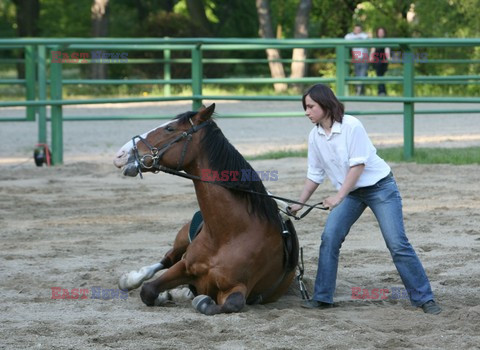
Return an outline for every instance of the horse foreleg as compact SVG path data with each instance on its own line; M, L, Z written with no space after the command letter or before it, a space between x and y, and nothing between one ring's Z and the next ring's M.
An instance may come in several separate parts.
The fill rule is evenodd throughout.
M153 277L155 273L165 268L162 263L157 263L150 266L143 266L140 270L122 274L123 275L119 278L118 285L121 290L132 290L138 288L144 281Z
M219 301L224 303L217 305L215 302L210 296L206 295L200 295L194 298L192 302L193 307L198 311L203 314L208 315L213 315L221 313L229 313L240 312L246 304L246 289L244 286L240 286L235 288L228 293L219 293Z
M169 268L179 261L189 245L188 232L191 222L189 222L183 226L181 230L178 232L174 242L173 248L168 251L159 263L143 267L137 271L132 271L128 273L125 273L119 278L118 285L121 290L132 290L137 288L145 281L151 278L160 270Z
M191 276L187 275L185 262L184 260L180 260L158 278L151 282L145 283L142 287L140 294L142 300L147 306L151 306L158 305L158 301L157 303L156 300L160 293L170 289L172 289L180 285L187 284L191 283Z

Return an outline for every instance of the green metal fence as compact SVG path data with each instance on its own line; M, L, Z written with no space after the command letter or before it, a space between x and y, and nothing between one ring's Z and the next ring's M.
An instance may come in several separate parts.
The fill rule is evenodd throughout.
M162 39L152 38L112 39L86 39L70 38L52 39L40 38L36 39L0 39L0 52L13 48L24 50L24 60L0 59L0 64L21 63L25 65L25 79L0 79L0 84L25 86L25 101L1 101L0 107L26 106L26 118L0 118L0 121L38 121L38 143L47 143L47 121L51 121L52 164L63 164L63 122L70 120L155 119L171 118L173 116L142 116L64 117L62 111L64 105L96 104L186 100L192 102L192 109L198 109L204 100L299 101L300 97L288 95L262 96L227 95L215 96L203 94L203 86L210 84L271 84L275 83L304 84L322 83L334 84L338 98L342 101L369 102L399 102L403 104L403 110L349 111L358 115L379 115L402 114L404 122L404 157L409 160L414 154L414 114L457 113L480 113L478 109L460 110L430 109L415 112L414 103L480 103L480 97L414 97L414 83L479 84L480 75L448 76L416 76L414 53L418 49L456 47L480 47L480 39L400 39L396 38L363 40L361 47L389 47L403 52L402 69L403 76L393 76L361 78L349 76L350 49L359 46L359 42L340 39L227 39L199 38ZM298 48L330 50L336 54L334 59L320 59L335 65L335 76L328 77L308 76L297 79L286 78L278 79L259 77L237 78L206 78L203 73L205 64L268 64L268 59L203 58L203 53L209 51L226 51L263 50L268 48L287 50ZM127 63L159 63L164 65L164 79L136 79L128 80L116 79L94 80L65 78L62 73L64 63L53 63L51 57L51 51L80 51L86 50L131 51L139 50L162 51L163 59L132 59ZM62 86L68 84L162 84L164 96L135 98L101 98L84 100L76 99L63 99ZM403 84L403 97L384 97L348 96L348 85L358 82ZM190 78L174 79L170 76L172 64L191 64L191 74ZM250 114L237 113L221 117L280 117L299 116L299 112L263 113ZM188 96L171 96L171 86L177 84L191 85L192 94ZM444 59L431 60L427 63L470 64L479 64L480 60ZM173 51L189 52L189 58L170 58ZM51 116L47 118L46 106L51 106ZM307 59L307 63L318 62L319 59ZM280 62L292 62L283 58ZM94 63L89 58L86 63ZM50 90L50 99L46 94Z

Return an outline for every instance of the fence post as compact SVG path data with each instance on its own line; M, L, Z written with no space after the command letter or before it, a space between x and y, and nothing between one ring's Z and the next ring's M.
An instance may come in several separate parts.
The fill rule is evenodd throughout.
M403 115L404 121L404 159L409 160L413 158L414 150L414 102L404 102L404 110ZM403 84L403 93L404 97L414 97L414 62L412 50L410 46L403 46L403 73L404 77Z
M46 100L47 81L46 76L46 49L45 45L40 45L37 47L38 69L38 96L39 100ZM47 144L47 125L46 110L46 106L38 106L38 143Z
M201 44L197 44L193 50L192 48L192 65L191 69L192 79L192 95L202 96L202 82L203 76L202 57ZM195 111L199 109L202 105L202 98L193 98L192 109Z
M337 96L345 96L345 79L347 70L347 66L345 61L346 59L346 50L345 46L341 45L342 46L336 46L336 90Z
M167 81L171 80L171 65L170 61L171 57L171 50L169 49L165 49L163 50L164 62L164 80L168 80ZM171 85L169 84L164 84L164 96L171 96Z
M63 116L62 105L51 105L51 130L52 152L52 161L53 165L58 165L63 164ZM62 100L62 62L57 63L51 62L50 67L50 78L51 82L50 87L51 100Z
M34 101L36 97L35 90L35 81L36 77L35 62L35 47L32 45L26 45L25 48L25 69L26 91L26 101ZM30 121L34 121L36 108L35 106L26 106L26 119Z

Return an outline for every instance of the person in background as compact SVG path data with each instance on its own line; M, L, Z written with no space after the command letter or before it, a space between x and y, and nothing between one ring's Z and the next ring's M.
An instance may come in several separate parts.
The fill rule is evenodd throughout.
M367 48L352 48L352 62L354 66L354 72L356 77L366 77L368 69L369 63L369 57ZM364 40L369 38L368 34L364 33L361 25L357 24L354 27L353 32L347 34L345 37L346 40ZM363 83L356 83L356 95L365 95L365 88Z
M332 307L338 268L340 248L351 228L367 207L373 211L387 247L411 301L412 305L422 308L425 313L436 314L441 313L441 308L435 303L429 280L419 259L405 234L402 210L402 200L390 167L377 153L361 122L355 117L344 114L344 106L338 100L330 88L320 83L309 88L303 96L302 101L305 114L314 125L309 135L308 148L308 166L307 177L298 201L304 204L327 176L337 190L336 194L324 199L323 205L330 210L322 235L313 298L305 301L302 307L313 309L322 309ZM294 216L303 206L295 203L288 208Z
M388 62L391 58L390 48L386 47L382 47L380 48L371 48L370 55L370 61L372 64L378 77L382 77L387 72L388 68ZM381 39L386 37L386 31L384 27L379 27L376 31L376 37ZM378 86L378 96L386 96L386 89L385 84L381 83Z

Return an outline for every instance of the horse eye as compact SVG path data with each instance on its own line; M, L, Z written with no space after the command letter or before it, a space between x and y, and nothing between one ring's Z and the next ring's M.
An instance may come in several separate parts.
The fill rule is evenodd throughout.
M172 126L168 125L165 127L166 132L167 131L170 132L174 131L174 128Z

